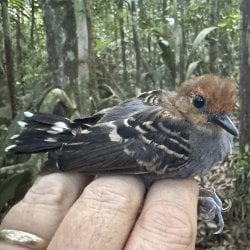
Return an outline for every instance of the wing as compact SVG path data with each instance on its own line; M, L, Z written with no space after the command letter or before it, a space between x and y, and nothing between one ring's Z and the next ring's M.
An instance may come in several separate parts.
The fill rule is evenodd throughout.
M170 106L172 105L172 101L174 94L173 92L169 92L166 95L166 91L162 90L152 90L154 91L145 92L140 95L137 97L128 100L118 105L108 109L108 112L103 112L103 115L99 122L115 121L116 120L125 119L139 112L142 112L150 106Z
M28 111L24 112L24 120L18 122L22 129L20 134L14 135L11 139L13 140L13 144L5 148L6 152L19 153L35 153L53 151L61 148L62 144L66 144L73 139L74 140L82 140L81 136L79 136L79 132L85 133L83 131L92 127L96 124L125 119L138 112L143 111L147 104L148 95L158 97L162 96L161 91L153 91L143 94L145 98L141 96L136 98L133 98L123 103L112 108L105 109L89 117L85 117L72 121L66 118L54 114L38 113L33 113ZM105 125L101 130L105 130ZM75 139L75 134L78 137Z
M157 106L162 105L160 106L170 105L172 104L172 100L175 94L174 92L170 92L170 91L167 92L163 90L153 90L151 91L145 92L138 96L138 98L142 100L144 104L151 106Z
M142 111L136 112L132 115L126 118L99 123L78 134L70 141L64 144L60 149L50 154L50 159L56 162L57 167L63 171L69 171L74 170L87 173L98 174L105 174L109 173L118 174L138 174L153 173L159 175L169 172L173 172L188 161L190 154L190 150L188 128L187 122L181 122L176 118L164 117L164 110L162 106L147 106Z
M6 151L17 153L28 153L49 152L49 158L43 170L46 172L56 171L55 166L62 171L81 171L86 173L99 174L115 173L120 174L140 174L153 173L158 175L171 172L171 175L187 162L190 156L189 135L188 122L179 120L175 115L170 112L167 108L171 104L171 98L162 91L157 90L148 92L112 108L97 113L92 116L79 119L73 121L54 115L37 113L25 112L25 120L19 124L25 129L20 135L12 136L16 143L6 148Z

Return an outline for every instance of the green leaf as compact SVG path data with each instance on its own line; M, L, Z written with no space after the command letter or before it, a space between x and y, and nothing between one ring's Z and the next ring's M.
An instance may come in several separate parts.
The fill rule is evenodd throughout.
M19 186L26 178L29 174L29 173L27 170L26 172L18 173L10 176L1 183L0 188L0 211L1 211L6 203L7 202L15 197L16 192Z
M176 69L175 54L174 50L172 50L168 41L163 39L164 38L160 37L158 39L158 43L162 51L162 57L164 62L167 66L170 71L173 81L174 83L176 76Z
M189 56L191 59L191 57L197 50L197 49L199 46L204 40L207 35L217 28L218 27L210 27L206 28L199 32L199 33L195 39L192 45L192 46L191 52Z
M199 61L195 61L189 64L188 67L188 68L185 75L185 79L189 79L198 66L201 61L202 60L197 60Z

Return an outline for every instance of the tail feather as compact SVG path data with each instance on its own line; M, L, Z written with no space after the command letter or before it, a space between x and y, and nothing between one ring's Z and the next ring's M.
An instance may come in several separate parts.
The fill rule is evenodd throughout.
M19 143L12 145L15 146L11 148L7 151L12 151L10 152L18 154L21 153L33 153L48 152L49 150L53 150L61 147L62 143L57 142L53 143L44 142L34 143L28 143L30 144L24 143L20 143L19 141Z
M30 123L34 122L38 124L54 125L57 122L61 122L65 123L66 126L70 127L72 123L70 120L61 116L53 114L41 113L32 113L28 111L26 111L25 113L24 111L25 120L23 121L27 122L26 121Z
M19 135L15 135L10 138L14 140L14 144L8 146L5 150L6 152L17 153L33 153L46 152L51 150L60 148L63 143L67 142L73 138L77 132L77 128L75 126L73 122L66 118L57 115L51 114L24 112L25 118L23 121L19 121L18 124L24 129Z

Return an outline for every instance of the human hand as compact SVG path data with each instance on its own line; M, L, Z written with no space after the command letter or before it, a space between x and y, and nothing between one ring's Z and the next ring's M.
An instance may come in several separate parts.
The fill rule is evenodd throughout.
M190 250L195 248L198 187L194 180L164 180L154 183L145 196L145 189L143 183L134 177L122 176L105 176L97 178L89 183L89 179L85 175L74 173L56 173L39 177L23 199L9 211L2 222L1 228L20 230L34 234L49 241L48 249L73 250L88 249L124 249L128 250L133 249L161 249ZM0 249L9 250L20 250L28 248L1 242Z

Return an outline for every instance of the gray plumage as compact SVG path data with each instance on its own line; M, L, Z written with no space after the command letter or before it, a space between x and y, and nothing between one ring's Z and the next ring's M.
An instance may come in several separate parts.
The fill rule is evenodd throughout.
M175 92L157 90L146 92L119 105L99 112L89 117L80 118L73 121L56 115L39 113L25 112L25 120L18 123L22 129L20 134L12 136L14 143L6 148L6 152L19 153L33 153L48 152L48 159L42 169L43 174L59 171L76 171L93 175L100 174L118 174L135 175L143 180L147 188L154 181L165 178L190 178L208 171L212 166L223 160L232 149L233 138L238 132L228 115L232 112L237 99L235 84L228 79L210 75L205 75L184 82ZM202 218L211 220L218 215L219 227L218 234L222 231L224 224L221 212L228 210L222 207L222 203L213 189L202 189L199 199L199 213Z
M42 172L63 171L77 171L90 174L122 174L137 175L143 178L147 183L164 178L189 178L207 171L216 163L222 161L232 149L233 134L237 134L237 130L232 123L225 123L223 119L229 119L226 112L234 106L233 100L235 93L233 85L229 80L210 75L206 75L186 82L175 92L157 90L144 93L121 104L98 113L90 117L83 118L72 121L56 115L26 112L23 124L24 130L15 140L15 144L8 147L7 150L16 153L26 153L49 152L48 160ZM232 102L220 100L210 100L211 96L216 95L212 92L220 92L219 86L224 92L223 98L228 98ZM222 125L216 121L222 119ZM219 110L212 110L215 106Z

